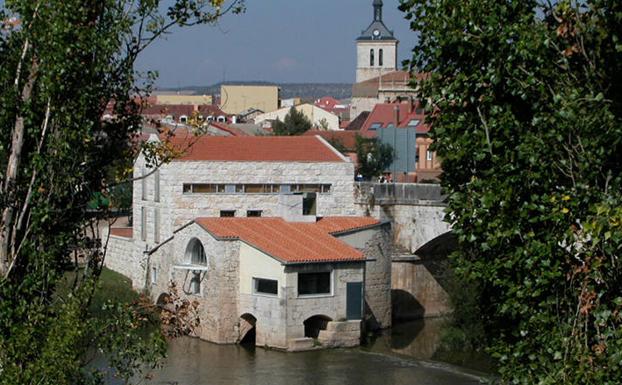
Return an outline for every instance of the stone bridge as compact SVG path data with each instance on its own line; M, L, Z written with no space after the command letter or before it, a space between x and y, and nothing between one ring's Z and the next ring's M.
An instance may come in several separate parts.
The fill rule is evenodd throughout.
M361 182L356 184L355 190L356 203L362 211L381 220L391 220L394 234L395 251L392 257L392 297L394 322L425 317L432 317L445 315L451 312L448 294L450 281L447 256L455 247L455 239L451 232L451 226L444 221L446 205L439 184L385 184Z

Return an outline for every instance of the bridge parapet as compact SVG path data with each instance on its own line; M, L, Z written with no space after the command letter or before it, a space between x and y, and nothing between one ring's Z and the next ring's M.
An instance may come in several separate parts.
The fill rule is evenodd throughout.
M355 199L358 204L399 205L407 205L411 204L422 205L445 205L444 200L445 197L441 194L441 188L438 184L404 183L387 183L357 182L355 185Z

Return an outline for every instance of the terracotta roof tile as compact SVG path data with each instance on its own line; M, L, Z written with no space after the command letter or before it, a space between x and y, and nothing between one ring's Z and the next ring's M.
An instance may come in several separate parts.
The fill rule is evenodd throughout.
M331 234L336 234L354 230L358 230L377 225L381 222L372 217L325 217L316 222L316 225Z
M302 135L307 136L312 136L316 135L320 136L324 139L329 142L333 141L337 141L341 143L349 151L356 151L356 135L359 134L355 131L337 131L331 130L327 131L319 130L309 130Z
M130 226L129 228L111 228L110 231L110 235L126 238L133 238L133 230Z
M199 218L194 221L215 237L221 239L239 239L283 262L296 263L352 261L360 261L365 259L364 254L340 240L330 235L326 226L318 223L309 223L287 222L281 218L263 218ZM335 225L331 224L330 228L344 228L339 224L345 224L345 221L338 220Z
M230 161L253 162L282 162L286 161L297 162L346 162L333 149L318 138L307 136L294 136L288 137L266 136L261 137L243 136L220 137L214 136L198 136L178 134L171 139L171 144L179 150L184 151L184 155L174 161Z

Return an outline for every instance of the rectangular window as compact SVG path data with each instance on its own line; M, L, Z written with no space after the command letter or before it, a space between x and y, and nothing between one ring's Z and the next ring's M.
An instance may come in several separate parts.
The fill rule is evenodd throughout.
M427 150L426 154L426 158L428 161L432 161L433 159L433 152L429 150Z
M298 295L312 295L331 294L331 272L322 272L320 273L298 273Z
M161 170L157 169L154 174L154 201L159 203L160 199L160 171Z
M146 200L147 198L147 193L146 188L147 184L146 182L147 176L147 172L145 168L143 166L142 170L141 183L141 198L142 200Z
M245 187L245 192L248 193L263 193L265 192L264 185L260 184L246 184Z
M200 272L196 272L192 271L192 277L190 281L190 290L191 294L200 294L201 281L201 277Z
M247 213L247 217L261 217L262 215L262 210L248 210Z
M151 272L151 284L154 285L157 283L157 271L156 267L152 267Z
M235 210L221 210L220 213L220 217L235 217Z
M226 185L225 186L225 193L232 194L236 192L236 185L230 184Z
M331 189L331 185L329 184L326 184L322 185L322 188L321 193L330 193Z
M274 295L278 295L278 281L269 279L253 278L253 283L254 293Z
M144 207L141 207L141 237L142 241L146 241L146 234L147 236L146 227L146 212Z
M317 209L316 198L316 194L314 193L305 193L303 197L303 210L302 214L306 216L309 215L316 215Z
M383 66L383 49L379 49L379 58L378 62L379 66Z
M154 222L154 242L159 244L160 240L160 213L158 208L157 208L155 209L154 210L154 216L153 220Z

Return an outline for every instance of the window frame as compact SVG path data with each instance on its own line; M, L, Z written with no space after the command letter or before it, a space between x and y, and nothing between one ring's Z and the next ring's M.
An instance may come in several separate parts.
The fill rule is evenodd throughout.
M426 160L429 161L433 161L433 153L430 149L426 150Z
M141 239L144 243L147 239L147 231L146 227L147 219L147 213L144 206L142 206L141 209Z
M383 48L379 49L378 62L378 64L381 68L383 65L383 49L381 49Z
M235 217L236 215L236 210L219 210L219 217L224 218ZM229 213L232 215L223 215L223 213Z
M252 277L252 294L254 295L272 297L278 297L279 295L279 283L277 279L273 279L256 277ZM258 291L259 281L270 281L276 283L276 293Z
M296 291L297 297L302 298L311 298L326 297L330 297L334 296L334 269L329 271L302 272L297 272L296 287ZM300 283L301 275L309 275L312 274L329 274L329 293L323 293L301 294L300 291Z
M246 217L262 217L263 211L264 210L247 210L246 213ZM257 214L258 212L258 215L254 215L255 214ZM253 214L252 216L251 213Z

